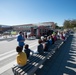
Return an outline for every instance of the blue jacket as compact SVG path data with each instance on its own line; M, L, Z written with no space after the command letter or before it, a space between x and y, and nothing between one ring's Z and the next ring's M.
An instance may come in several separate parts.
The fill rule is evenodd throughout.
M17 38L18 43L19 41L19 46L24 46L25 43L24 42L25 40L23 36L21 35L20 34Z

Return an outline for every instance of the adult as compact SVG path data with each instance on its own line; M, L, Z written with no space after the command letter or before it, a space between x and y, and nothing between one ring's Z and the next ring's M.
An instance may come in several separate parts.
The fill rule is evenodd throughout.
M17 38L18 44L23 50L23 46L25 45L24 40L25 42L25 39L23 35L23 32L19 32L19 34Z

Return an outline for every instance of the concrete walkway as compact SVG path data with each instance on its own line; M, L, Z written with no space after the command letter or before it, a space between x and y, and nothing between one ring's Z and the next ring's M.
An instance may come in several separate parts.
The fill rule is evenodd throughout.
M76 75L76 33L73 37L73 35L70 36L66 42L62 45L60 49L58 49L54 55L44 63L42 68L37 70L36 73L36 75ZM13 75L12 70L10 69L5 72L0 75Z
M71 35L66 42L62 45L60 49L58 49L54 55L53 54L52 58L48 59L43 65L44 65L42 69L38 69L36 72L36 75L76 75L76 42L75 38L76 40L76 35L73 36Z

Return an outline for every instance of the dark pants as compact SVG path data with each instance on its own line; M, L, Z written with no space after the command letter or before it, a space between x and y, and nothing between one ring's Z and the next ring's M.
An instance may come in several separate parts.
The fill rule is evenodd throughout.
M20 46L22 49L23 51L23 46Z

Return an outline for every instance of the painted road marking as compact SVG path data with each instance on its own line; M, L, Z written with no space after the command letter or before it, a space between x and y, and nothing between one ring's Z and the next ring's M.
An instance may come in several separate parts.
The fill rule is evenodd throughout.
M9 54L13 52L17 52L14 50L16 49L12 50L8 52L1 54L0 53L0 57L2 57ZM36 45L38 43L31 43L30 45L29 43L29 48L31 48L31 45Z
M0 58L0 62L1 61L14 55L18 53L14 50L13 49L13 53L10 52L12 51L8 52L7 53L7 55L7 56L3 54L4 56ZM32 46L29 47L31 48L37 45L35 42ZM10 54L8 54L8 53L12 53Z
M16 61L17 60L13 61L6 65L2 67L0 67L0 74L1 74L7 70L11 68Z

